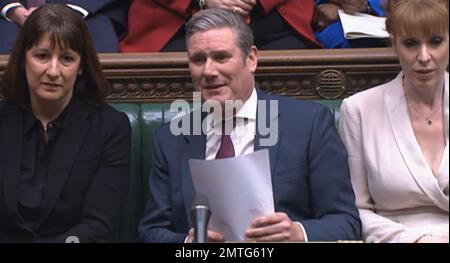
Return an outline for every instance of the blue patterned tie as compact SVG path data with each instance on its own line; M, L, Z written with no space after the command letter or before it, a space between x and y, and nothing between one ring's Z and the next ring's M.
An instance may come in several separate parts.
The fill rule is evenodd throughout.
M44 4L45 4L46 1L44 0L27 0L27 8L36 7L38 7Z

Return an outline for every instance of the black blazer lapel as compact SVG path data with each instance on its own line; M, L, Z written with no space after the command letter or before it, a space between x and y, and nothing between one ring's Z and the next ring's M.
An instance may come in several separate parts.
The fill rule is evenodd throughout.
M3 189L6 208L10 215L12 215L19 222L22 220L18 213L18 191L21 168L23 145L23 115L19 106L9 104L5 104L3 114L0 118L3 118L0 133L1 138L0 153L0 161L1 163L0 168L3 175Z
M278 111L280 107L276 109L278 113L274 116L270 117L270 99L276 100L276 98L273 98L268 94L261 90L257 89L258 101L257 111L256 132L254 144L254 150L268 149L269 153L271 172L271 176L273 177L275 172L277 156L280 142L282 134L280 127L280 114ZM274 145L268 146L261 145L261 139L266 139L274 135L261 135L259 128L258 128L262 121L265 121L265 127L273 127L277 126L276 130L278 133L278 137L276 142ZM260 102L265 102L266 112L265 119L259 118L261 111L260 107L264 105Z
M42 210L38 223L40 224L44 222L54 206L61 192L72 166L74 160L85 137L90 127L88 117L94 113L94 108L82 102L75 99L71 108L70 108L65 121L66 126L60 134L54 149L52 160L48 170L47 184L45 189Z

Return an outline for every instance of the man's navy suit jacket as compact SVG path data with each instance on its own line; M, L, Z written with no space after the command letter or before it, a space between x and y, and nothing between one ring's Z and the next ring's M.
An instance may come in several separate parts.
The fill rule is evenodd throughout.
M98 52L118 52L118 39L122 38L126 33L127 29L127 15L129 4L129 0L46 0L46 3L62 3L73 4L81 7L89 12L89 15L85 19L93 37ZM0 53L9 53L13 46L19 29L17 25L7 21L0 15L0 35L2 36L0 39ZM15 0L2 0L0 4L0 10L2 10L7 4L19 2L26 6L26 0L19 1Z
M300 222L305 228L309 241L327 241L360 239L361 225L351 184L347 159L347 152L336 131L332 115L328 108L322 105L271 95L258 90L258 100L266 101L268 106L270 100L278 100L278 143L269 147L260 146L261 134L256 133L254 150L268 148L269 152L275 210L287 213L291 220ZM139 226L139 236L145 242L183 242L189 230L189 213L195 194L188 164L188 159L205 159L206 135L183 135L175 136L171 133L169 123L155 130L152 168L149 177L149 193L145 210ZM267 117L266 128L273 124L274 120Z

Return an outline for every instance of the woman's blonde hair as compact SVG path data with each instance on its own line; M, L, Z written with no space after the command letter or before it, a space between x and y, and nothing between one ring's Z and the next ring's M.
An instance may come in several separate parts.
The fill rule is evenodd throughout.
M398 34L415 35L420 34L427 36L435 34L448 32L449 26L449 0L386 0L386 30L394 37L398 36Z

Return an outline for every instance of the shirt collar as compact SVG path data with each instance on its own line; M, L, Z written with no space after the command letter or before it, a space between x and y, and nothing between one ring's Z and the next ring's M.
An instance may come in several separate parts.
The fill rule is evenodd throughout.
M37 122L41 123L39 121L36 117L30 106L26 106L25 108L24 106L24 130L27 135ZM69 109L73 103L74 97L72 97L68 104L60 114L53 120L48 123L50 124L51 122L53 126L57 128L62 128L66 127L65 118L66 120L67 113Z
M38 120L35 116L30 106L29 108L28 106L23 108L24 114L24 131L27 135L34 126Z
M253 88L251 96L246 100L242 106L238 111L235 116L235 117L239 119L256 120L257 108L257 93L255 88ZM210 130L215 128L216 126L221 129L221 123L221 119L219 118L214 118L213 113L209 113L207 117L207 123L210 125L207 125L207 132L208 134ZM227 119L224 121L229 121L231 120ZM220 124L218 127L216 124Z
M251 120L256 120L257 104L257 93L255 88L254 87L252 93L249 98L243 105L236 115L237 118L243 118Z

